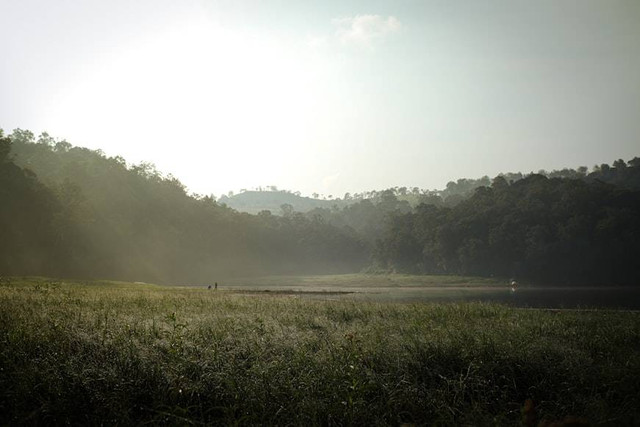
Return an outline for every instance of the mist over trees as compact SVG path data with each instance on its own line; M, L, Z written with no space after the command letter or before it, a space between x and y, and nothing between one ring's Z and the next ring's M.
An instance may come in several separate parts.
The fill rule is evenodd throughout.
M52 191L39 182L36 176L32 172L20 168L11 161L11 140L0 131L0 272L7 274L19 271L29 271L38 272L48 268L55 262L53 258L57 256L56 249L56 237L53 231L53 225L57 223L63 228L61 215L62 208Z
M18 129L6 136L0 131L0 275L41 275L82 278L101 278L172 283L205 283L232 276L337 273L361 271L475 275L518 278L544 284L640 284L640 267L635 259L640 250L640 158L598 165L589 170L585 167L533 174L509 173L493 178L459 179L440 191L401 187L353 194L316 204L313 199L270 187L271 196L286 197L277 209L262 209L256 214L241 213L210 197L190 194L175 176L164 176L149 162L130 166L122 157L107 157L101 151L77 147L44 133L37 137L31 132ZM296 209L301 198L308 208L304 213ZM257 192L242 192L251 197L263 197ZM268 199L271 205L282 199Z
M129 165L120 157L107 158L102 152L72 146L64 141L54 141L45 134L36 140L31 132L18 130L2 139L4 156L2 182L3 195L11 209L3 209L2 228L3 253L0 274L42 274L68 277L107 278L163 282L206 282L225 277L258 274L280 274L354 271L362 268L369 261L364 246L355 234L298 214L283 217L243 214L218 204L210 197L188 195L183 185L173 176L165 177L149 164Z

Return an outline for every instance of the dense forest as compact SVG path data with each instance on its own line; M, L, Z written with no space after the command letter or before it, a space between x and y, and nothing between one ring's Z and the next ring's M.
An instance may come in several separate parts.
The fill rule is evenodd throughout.
M0 274L37 274L64 277L106 278L177 283L210 282L224 277L258 274L341 272L358 270L368 263L368 255L364 245L355 233L300 214L277 216L264 212L259 215L240 213L219 204L210 197L189 195L182 184L172 176L164 177L150 164L129 165L120 157L106 158L102 152L72 146L64 141L56 141L45 134L36 139L30 131L16 130L10 136L0 136L0 182L2 206L0 225Z
M540 175L532 175L511 184L501 177L495 179L490 187L479 187L472 197L451 208L441 208L431 205L422 205L411 212L391 217L383 238L378 241L374 257L381 268L407 272L432 273L449 273L504 277L522 277L539 283L556 284L639 284L640 272L637 256L640 251L640 192L605 183L599 180L591 182L566 178L550 178ZM635 165L630 172L637 176L639 170Z
M461 179L438 191L403 187L348 195L334 201L305 198L310 210L298 212L291 203L283 203L277 211L263 210L255 214L240 212L209 196L191 195L175 176L165 176L148 163L129 165L122 157L107 157L100 151L77 147L44 134L36 138L32 132L17 129L7 136L0 132L0 275L42 275L83 278L103 278L171 283L207 283L227 277L266 274L336 273L361 271L454 274L513 277L544 284L640 284L640 267L635 259L640 251L640 159L618 160L609 165L530 174L510 173L493 178ZM292 202L301 196L292 194Z
M315 209L340 210L347 206L367 200L375 204L389 200L389 194L393 194L398 201L405 202L414 208L421 204L432 204L438 206L453 207L472 196L477 188L490 186L493 180L487 176L476 179L463 178L448 182L445 188L441 190L412 187L394 187L383 190L373 190L356 193L346 193L341 197L313 193L313 198L303 196L298 192L279 189L275 186L262 186L252 190L242 189L236 194L230 192L217 199L218 203L226 205L241 212L258 213L262 210L270 210L275 214L282 213L282 204L290 205L296 211L305 213ZM566 168L549 172L542 170L525 174L518 172L509 172L500 174L506 181L512 183L535 174L551 178L560 178L581 179L589 182L600 181L620 185L627 188L640 188L640 177L628 171L627 163L622 160L616 160L612 167L607 164L595 165L590 172L586 165L575 169ZM638 159L634 159L629 163L634 164Z

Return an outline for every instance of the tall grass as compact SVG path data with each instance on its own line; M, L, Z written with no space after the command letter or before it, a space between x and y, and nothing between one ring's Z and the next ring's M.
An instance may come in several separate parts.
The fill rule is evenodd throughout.
M524 401L531 399L535 406L526 422L557 420L569 415L581 416L593 423L640 423L640 315L627 312L554 312L516 309L481 303L419 304L411 305L299 299L291 296L255 296L200 289L105 283L55 283L38 278L0 285L0 423L5 424L192 424L395 425L404 423L456 425L521 424Z

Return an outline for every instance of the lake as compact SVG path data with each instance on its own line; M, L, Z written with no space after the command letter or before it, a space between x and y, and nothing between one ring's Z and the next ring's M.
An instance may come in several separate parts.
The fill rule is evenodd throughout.
M426 302L480 301L501 303L517 307L546 308L600 308L640 310L640 286L634 287L605 286L597 287L566 286L562 287L551 287L528 285L522 285L513 293L506 280L455 276L374 275L354 274L340 275L298 276L278 276L236 279L222 283L220 288L248 294L280 296L333 300L357 300L383 302L401 302L405 303Z

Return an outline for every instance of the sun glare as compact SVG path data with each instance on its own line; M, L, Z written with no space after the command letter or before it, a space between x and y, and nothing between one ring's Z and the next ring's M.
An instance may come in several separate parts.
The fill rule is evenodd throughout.
M305 132L312 117L316 70L298 53L296 46L265 35L226 29L203 21L195 21L142 38L91 65L85 80L77 82L51 119L52 128L76 129L72 142L80 145L90 141L98 147L109 147L108 155L122 155L133 161L150 160L156 162L160 170L173 172L188 184L209 177L206 187L216 191L277 182L284 167L303 153Z

